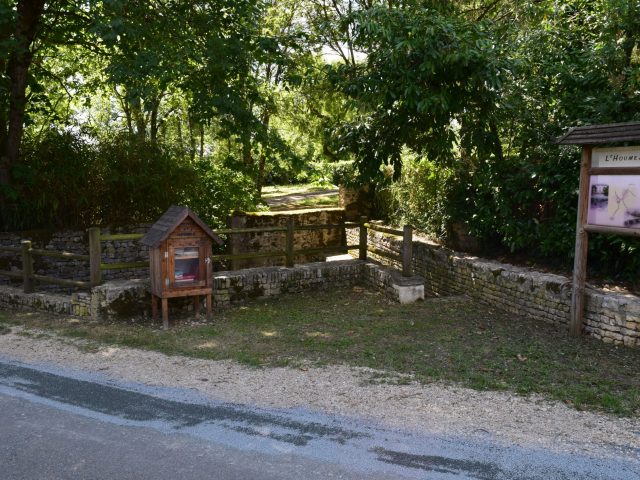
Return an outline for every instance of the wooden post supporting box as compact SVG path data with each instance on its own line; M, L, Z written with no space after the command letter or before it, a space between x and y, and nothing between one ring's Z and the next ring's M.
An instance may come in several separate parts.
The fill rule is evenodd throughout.
M200 296L206 296L206 306L207 318L211 317L213 277L211 258L212 252L212 240L222 245L223 241L208 228L192 211L185 207L172 206L151 228L145 236L141 239L141 243L149 247L152 302L152 312L155 319L157 315L159 298L161 303L163 326L166 330L169 326L168 313L168 299L193 295L196 314L200 311Z

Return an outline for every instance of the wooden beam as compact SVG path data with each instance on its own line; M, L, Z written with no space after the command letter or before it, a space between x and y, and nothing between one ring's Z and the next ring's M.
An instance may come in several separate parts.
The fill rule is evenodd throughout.
M620 168L612 167L595 167L589 169L589 174L592 175L640 175L640 168L636 167L618 167Z
M149 261L141 261L139 262L117 263L100 263L100 270L114 270L118 269L139 268L149 268Z
M0 276L6 276L12 278L24 279L23 278L23 272L21 271L12 271L0 270Z
M206 317L209 322L212 318L212 295L211 293L206 295Z
M270 257L282 257L286 256L286 251L274 251L272 252L251 252L235 254L227 254L213 255L211 256L212 260L236 260L257 258Z
M23 266L22 270L23 276L23 287L24 293L31 293L34 291L33 272L33 259L31 255L32 242L28 240L24 240L21 242L22 252L22 262Z
M88 229L89 243L90 283L94 286L100 285L102 280L101 267L101 256L100 227L92 227Z
M400 230L391 228L371 223L366 223L366 227L372 230L397 236L403 236L404 231Z
M584 230L590 233L614 234L616 235L636 237L640 237L640 228L634 228L614 227L610 226L590 225L585 225Z
M162 318L163 324L163 328L164 330L168 330L169 326L168 307L168 299L166 298L162 298L161 301Z
M402 259L402 272L403 276L408 277L413 275L412 267L413 251L413 227L408 225L403 227L403 236Z
M62 279L54 277L33 274L32 278L41 282L64 286L74 287L79 288L88 288L92 286L90 282Z
M294 217L290 216L287 220L286 243L285 250L286 248L286 260L285 265L288 267L294 267L294 241L295 223Z
M574 260L573 281L572 300L571 305L569 331L571 336L580 336L582 332L583 327L584 305L585 301L584 297L587 267L588 239L588 234L585 228L587 221L589 198L589 173L591 164L592 150L592 146L584 146L582 154L579 187L579 194L576 227L575 256Z
M109 241L127 241L138 240L144 237L144 234L115 234L111 235L106 235L100 236L100 240L104 242Z
M261 233L266 232L286 232L288 228L284 227L263 227L259 228L232 228L212 230L214 234L223 234L227 235L232 234Z
M368 251L369 251L376 255L387 258L394 261L398 262L402 262L402 258L401 255L392 253L373 247L369 246Z
M359 260L367 260L367 255L368 247L367 249L368 238L368 234L366 225L367 219L365 216L360 217L359 234Z
M60 258L72 260L89 261L90 259L90 255L75 254L70 252L35 249L31 248L31 254L34 255L44 256L47 257Z

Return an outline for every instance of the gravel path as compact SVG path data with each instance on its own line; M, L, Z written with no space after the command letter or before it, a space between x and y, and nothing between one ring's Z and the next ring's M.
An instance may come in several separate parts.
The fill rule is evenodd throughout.
M535 397L522 397L502 392L480 392L468 389L435 384L423 386L417 384L403 385L369 384L371 370L339 366L295 369L283 368L250 369L229 361L213 361L168 356L159 353L115 347L101 347L96 351L90 351L84 341L56 337L49 333L21 335L21 327L13 327L11 332L0 336L0 356L28 363L49 364L64 368L100 373L113 380L122 380L154 386L178 387L192 389L217 400L267 407L284 408L300 407L337 415L361 418L383 426L438 434L491 439L495 441L561 452L571 452L604 457L622 457L640 462L640 420L574 410L561 403L551 402Z
M276 207L284 205L287 205L307 199L336 195L339 193L338 189L328 189L324 190L309 192L293 193L279 196L265 197L264 200L270 207Z

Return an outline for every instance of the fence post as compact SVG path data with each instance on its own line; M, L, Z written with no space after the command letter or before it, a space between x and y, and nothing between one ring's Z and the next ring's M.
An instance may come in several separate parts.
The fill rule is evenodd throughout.
M294 233L295 227L294 222L295 220L293 216L290 216L287 220L286 243L286 267L294 267Z
M403 229L403 236L402 259L402 272L403 276L407 277L413 275L412 268L412 260L413 254L412 250L413 237L412 239L413 229L411 225L405 225Z
M360 216L359 239L359 260L367 260L367 248L368 236L367 229L364 224L368 221L366 216Z
M31 252L32 242L28 240L23 240L21 243L22 253L21 251L22 257L23 285L23 289L24 293L30 293L34 292L33 269L33 260Z
M92 227L88 229L89 238L90 276L90 282L92 286L100 285L102 280L101 277L101 252L100 227Z

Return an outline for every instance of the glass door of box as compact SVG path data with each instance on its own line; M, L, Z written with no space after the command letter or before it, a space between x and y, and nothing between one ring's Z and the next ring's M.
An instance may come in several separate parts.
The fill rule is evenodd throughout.
M173 261L173 279L172 283L175 287L204 285L205 281L204 274L204 255L201 247L196 246L194 247L175 247L171 248L169 253Z

